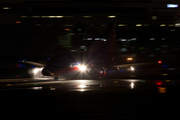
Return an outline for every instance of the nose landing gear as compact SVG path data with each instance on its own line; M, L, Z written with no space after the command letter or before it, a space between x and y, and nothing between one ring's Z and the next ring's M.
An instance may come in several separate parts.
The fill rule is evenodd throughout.
M59 79L57 72L56 75L54 78L55 81L58 81Z
M57 77L56 75L54 78L55 81L58 81L59 79L58 75Z

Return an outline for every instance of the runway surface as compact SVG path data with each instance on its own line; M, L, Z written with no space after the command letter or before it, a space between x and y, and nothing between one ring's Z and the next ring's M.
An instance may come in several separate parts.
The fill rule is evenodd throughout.
M170 119L178 117L179 102L180 82L179 80L162 80L154 79L155 80L138 79L81 79L63 80L55 81L51 78L42 78L38 79L26 78L20 78L18 79L0 79L0 87L1 103L2 117L17 119L18 118L24 119L28 118L35 119L51 119L55 118L62 119L86 119L90 120L109 119L163 119L168 118Z
M135 90L141 88L159 88L165 86L178 86L180 83L180 81L178 80L156 80L136 79L73 79L69 80L61 79L57 81L56 81L52 78L35 78L37 79L29 78L20 78L18 79L0 79L0 86L1 90L10 90L23 89L42 90L46 89L53 90L57 90L62 89L67 91L72 90L72 91L76 91L80 89L82 91L92 91L96 89L107 88L111 88L124 89L128 90L130 89Z

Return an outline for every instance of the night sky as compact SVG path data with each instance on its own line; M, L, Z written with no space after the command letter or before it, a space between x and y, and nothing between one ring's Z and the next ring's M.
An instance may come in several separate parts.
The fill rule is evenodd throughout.
M38 56L38 54L42 54L42 52L47 53L54 52L52 51L48 51L51 50L57 45L56 41L52 41L56 38L52 39L55 32L50 33L45 31L45 32L40 33L42 34L30 33L27 31L30 30L26 27L20 30L23 30L21 31L17 31L16 29L10 33L6 32L8 34L1 33L1 38L3 38L5 42L5 45L4 43L2 47L1 45L1 50L6 50L1 52L1 55L14 55L31 53L35 54L35 52ZM0 0L0 2L5 3L10 3L26 1L50 1L48 0ZM167 2L172 1L169 3L177 3L180 1L178 0L150 0L153 2ZM107 0L110 1L149 1L147 0ZM71 1L69 0L52 0L55 1ZM43 37L43 39L40 40L40 38L42 38L43 34L46 34L46 37ZM49 38L50 40L51 38L51 43L48 43ZM44 45L46 45L48 44L48 48ZM29 47L32 49L27 49ZM16 49L18 51L13 51ZM99 1L103 1L101 0L96 0ZM44 30L40 30L38 31L42 31ZM81 0L76 0L78 1L80 1ZM41 46L41 48L38 47ZM10 41L12 42L7 42ZM23 33L25 34L22 34ZM53 43L55 44L52 44Z
M9 2L12 3L16 2L29 1L73 1L71 0L0 0L0 2L5 3ZM173 3L174 2L179 3L180 1L178 0L150 0L153 2L168 2ZM106 0L109 1L145 1L143 0ZM104 0L95 0L98 1L106 1ZM76 0L72 0L74 1ZM81 0L77 0L79 1Z

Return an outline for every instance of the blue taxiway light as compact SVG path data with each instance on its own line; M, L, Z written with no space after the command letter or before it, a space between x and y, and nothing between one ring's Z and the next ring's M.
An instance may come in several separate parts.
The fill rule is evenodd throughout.
M163 65L163 67L167 67L167 65Z

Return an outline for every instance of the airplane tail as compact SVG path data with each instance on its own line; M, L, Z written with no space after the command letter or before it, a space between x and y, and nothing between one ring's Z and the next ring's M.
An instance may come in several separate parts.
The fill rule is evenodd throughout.
M110 30L109 35L107 37L106 42L99 41L95 41L91 46L88 52L89 53L88 56L88 60L92 62L89 63L91 63L95 62L93 63L103 64L104 66L108 66L106 65L110 64L114 57L114 50L115 44L116 28L116 21L117 23L116 18L114 22L114 23ZM103 62L101 61L102 59L103 61Z
M109 53L113 54L114 52L115 41L116 31L117 19L115 19L114 22L113 27L112 25L111 31L108 37L107 38L106 47Z
M114 53L115 43L116 31L117 19L115 19L114 22L113 27L112 25L111 31L108 37L107 38L106 47L111 57L108 61L106 65L109 65L114 59Z

